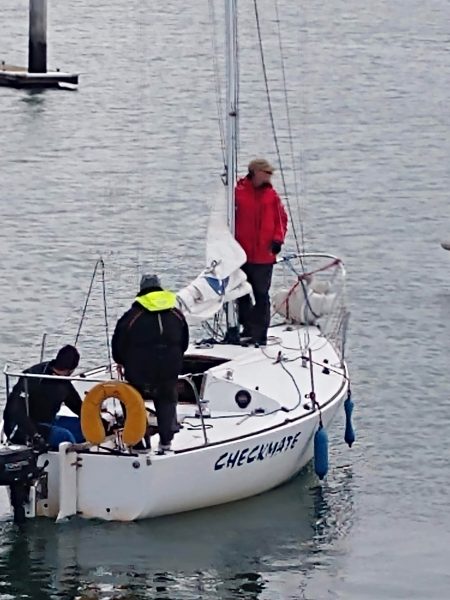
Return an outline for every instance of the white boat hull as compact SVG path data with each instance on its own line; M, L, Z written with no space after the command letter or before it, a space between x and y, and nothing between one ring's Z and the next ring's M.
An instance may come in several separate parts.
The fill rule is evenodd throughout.
M107 520L130 521L193 510L246 498L269 490L291 479L313 458L313 438L318 425L318 413L290 422L269 431L224 444L219 444L162 456L152 456L144 454L137 456L114 456L99 454L80 454L78 467L74 465L76 453L68 453L68 463L72 465L74 483L72 487L76 506L71 505L69 511L76 509L76 514L84 518L97 518ZM40 457L41 463L49 459L47 470L49 475L48 498L37 502L36 515L56 518L64 515L65 507L60 505L60 458L58 452L52 452ZM322 410L322 419L325 426L329 424L345 398L346 388Z

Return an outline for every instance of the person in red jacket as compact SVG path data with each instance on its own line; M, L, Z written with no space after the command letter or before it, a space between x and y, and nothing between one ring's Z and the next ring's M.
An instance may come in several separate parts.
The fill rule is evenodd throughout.
M250 296L246 296L238 300L239 322L244 327L240 338L251 338L252 342L259 345L265 345L267 341L267 332L270 322L270 305L269 292L274 264L284 242L287 229L287 213L277 193L270 182L274 169L266 159L253 159L248 166L248 174L237 182L235 193L235 237L247 254L247 261L242 268L253 289L255 303L253 307Z

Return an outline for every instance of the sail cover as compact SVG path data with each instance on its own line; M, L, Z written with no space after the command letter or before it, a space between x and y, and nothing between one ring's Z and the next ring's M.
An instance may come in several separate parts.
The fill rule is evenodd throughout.
M252 289L246 278L245 274L240 268L246 261L246 254L229 230L227 224L222 202L216 203L210 215L207 233L206 248L206 267L197 278L177 293L178 306L183 312L187 320L192 323L206 320L212 317L228 302L250 293Z

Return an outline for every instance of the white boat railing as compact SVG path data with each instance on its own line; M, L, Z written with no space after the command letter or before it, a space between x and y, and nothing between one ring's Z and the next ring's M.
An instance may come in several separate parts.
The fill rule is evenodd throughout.
M69 376L33 373L19 372L8 371L9 366L8 364L3 368L3 373L7 378L12 377L20 377L26 379L43 379L63 381L77 381L84 382L103 383L106 381L105 378L100 378L86 377L82 375L74 376Z
M9 381L10 377L22 378L24 381L25 401L28 415L29 413L28 404L29 400L28 379L51 380L88 383L103 383L109 379L79 375L77 376L68 376L45 374L39 374L11 371L9 371L9 366L7 363L3 370L6 381L6 393L8 398L10 387ZM206 431L206 426L204 421L203 406L196 386L192 379L193 374L183 374L178 377L178 381L182 380L187 382L191 388L193 392L197 408L197 414L201 421L204 440L204 444L208 445L208 439ZM106 373L107 367L103 367Z
M346 272L344 264L342 260L338 257L334 255L325 252L297 253L292 252L278 257L277 258L276 264L281 264L290 261L294 259L299 259L299 260L315 258L326 258L332 261L328 266L326 265L322 270L332 266L338 266L342 273L345 278ZM311 274L307 272L302 274L304 275Z
M319 325L323 336L332 342L342 361L344 362L346 337L350 313L347 306L346 289L346 271L343 261L337 256L324 252L307 252L303 253L293 252L278 257L276 264L283 267L284 282L288 289L293 290L300 284L303 291L305 304L310 308L307 290L309 283L313 280L326 282L334 298L328 312L313 321ZM309 314L315 314L312 310Z

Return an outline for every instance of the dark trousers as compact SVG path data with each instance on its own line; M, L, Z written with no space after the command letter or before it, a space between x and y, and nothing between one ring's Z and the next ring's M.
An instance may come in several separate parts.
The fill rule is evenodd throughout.
M169 380L164 380L159 382L154 385L146 385L138 387L144 399L152 399L154 402L161 445L170 445L175 433L179 430L176 411L178 394L177 393L177 378Z
M247 263L241 268L246 274L248 280L252 287L256 303L252 305L250 294L239 299L238 300L239 323L243 326L245 334L250 336L257 341L266 341L267 337L267 331L270 324L270 303L269 292L271 284L273 268L273 264L253 264Z
M161 445L169 445L173 438L175 433L179 430L178 426L176 409L177 405L177 379L170 381L165 381L158 384L155 389L154 404L155 406Z

